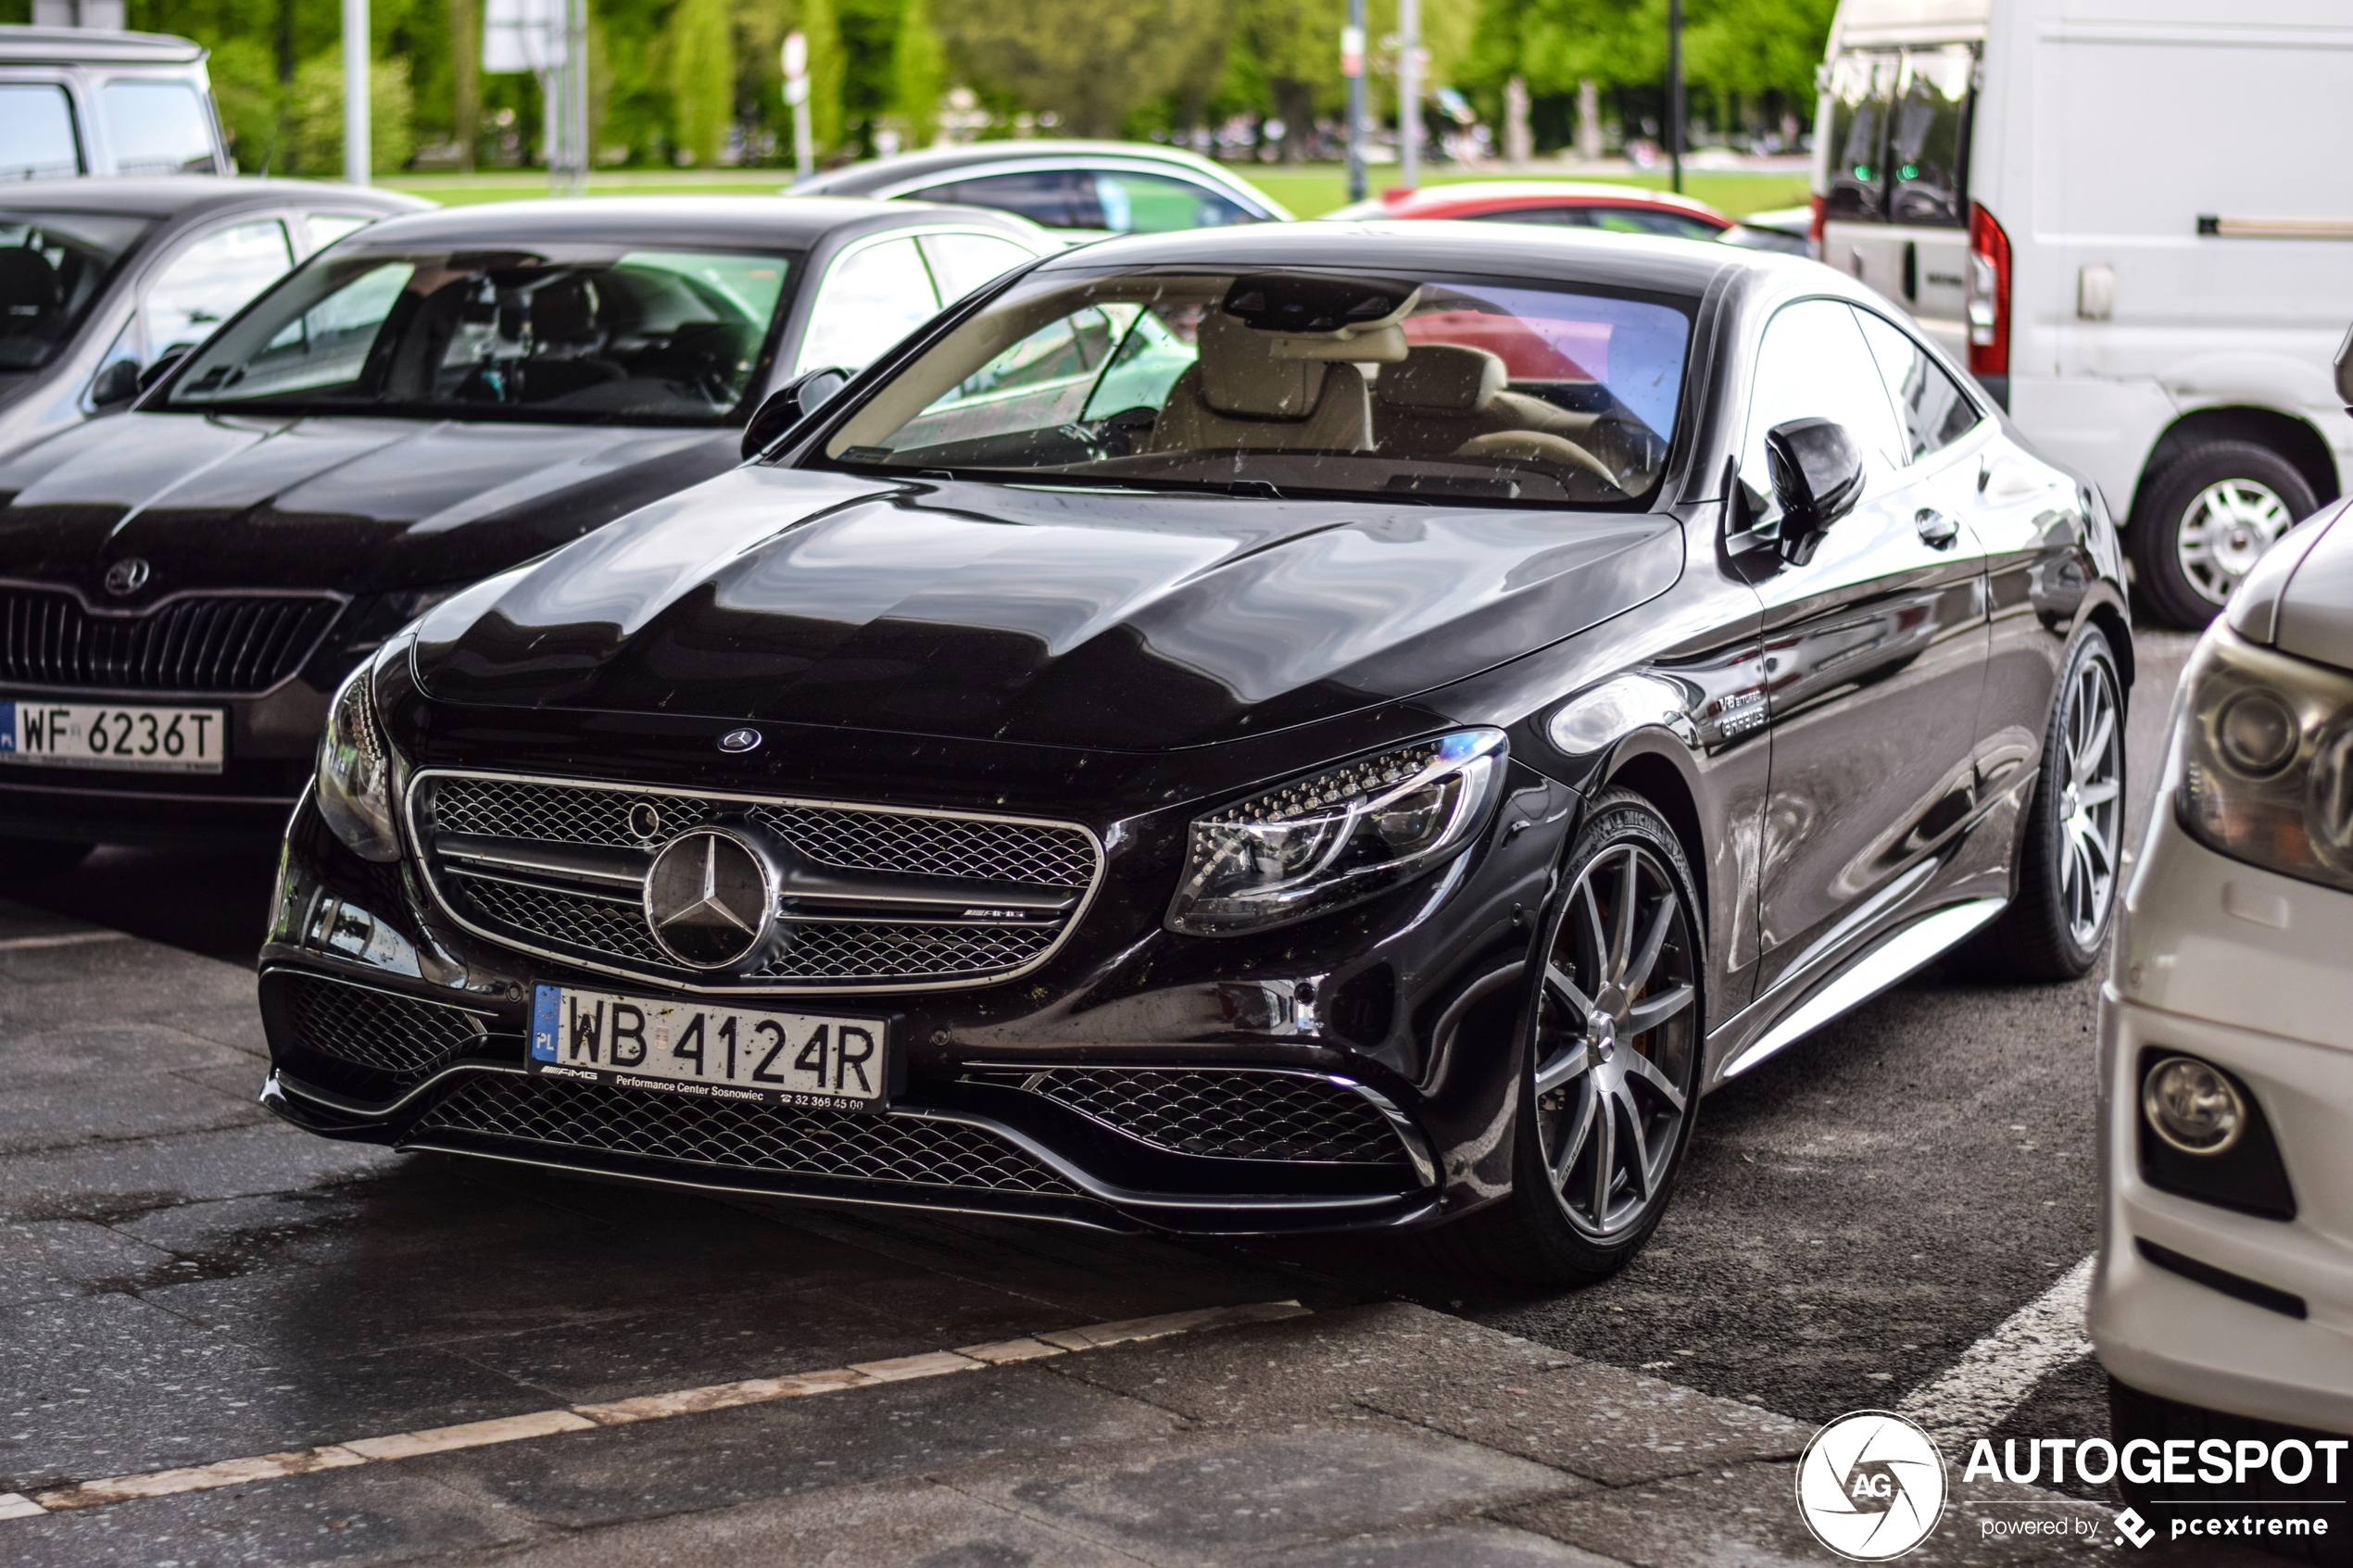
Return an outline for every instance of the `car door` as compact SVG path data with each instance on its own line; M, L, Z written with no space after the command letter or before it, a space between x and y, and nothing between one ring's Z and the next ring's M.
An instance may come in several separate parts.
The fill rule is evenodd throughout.
M1975 799L1972 757L1986 646L1982 550L1965 524L1947 530L1936 474L1918 468L1856 311L1843 302L1819 298L1785 305L1768 324L1761 342L1739 470L1750 495L1770 495L1764 433L1786 420L1818 416L1843 424L1863 451L1867 478L1860 502L1830 527L1810 560L1780 566L1760 583L1771 758L1759 884L1760 989L1806 976L1869 937L1935 876L1934 852L1960 827Z
M143 283L137 307L101 362L83 398L89 409L120 406L136 392L139 374L175 350L188 351L201 343L221 323L293 267L293 254L284 220L271 217L240 219L198 233L177 248Z
M826 368L861 370L939 311L940 300L915 235L897 233L851 244L835 257L812 295L793 374Z

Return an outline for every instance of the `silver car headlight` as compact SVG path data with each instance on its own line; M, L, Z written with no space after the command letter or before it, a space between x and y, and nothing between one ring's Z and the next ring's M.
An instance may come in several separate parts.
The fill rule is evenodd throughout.
M2303 880L2353 889L2353 676L2247 642L2218 621L2195 650L2182 684L2168 766L2179 821L2193 836L2222 855Z
M399 859L400 847L394 817L399 769L398 758L385 741L371 693L371 659L348 675L333 698L319 757L317 776L319 809L331 830L357 855L371 861L388 862Z
M1503 776L1504 736L1499 730L1465 731L1365 757L1278 786L1196 819L1189 824L1188 862L1167 918L1170 930L1195 935L1236 935L1284 924L1355 903L1396 885L1471 842L1489 815Z

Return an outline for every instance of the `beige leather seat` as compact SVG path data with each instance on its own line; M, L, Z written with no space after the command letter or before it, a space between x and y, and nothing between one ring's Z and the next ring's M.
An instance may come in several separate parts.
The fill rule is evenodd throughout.
M1413 346L1403 362L1383 366L1376 383L1378 445L1384 456L1478 456L1581 467L1615 483L1615 474L1579 443L1594 422L1592 416L1567 412L1541 399L1506 390L1507 372L1502 358L1489 351L1457 345L1431 344Z
M1218 309L1205 314L1199 332L1199 360L1175 383L1151 438L1151 451L1214 450L1365 451L1373 446L1370 400L1364 375L1353 363L1275 358L1275 334L1257 332Z

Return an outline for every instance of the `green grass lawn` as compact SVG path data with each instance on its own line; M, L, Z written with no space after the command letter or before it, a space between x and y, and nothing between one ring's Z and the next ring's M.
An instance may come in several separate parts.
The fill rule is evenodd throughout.
M591 176L591 194L768 194L780 190L792 177L788 169L756 169L716 172L623 171ZM1807 176L1798 173L1694 172L1686 173L1685 193L1736 218L1758 210L1801 205L1806 200ZM384 187L416 194L447 206L544 197L549 189L544 173L520 171L462 175L399 175L379 181ZM1280 169L1236 170L1301 218L1314 217L1345 205L1345 174L1337 165L1307 165ZM1663 173L1626 176L1582 176L1585 180L1664 190L1669 182ZM1463 174L1432 174L1425 183L1439 184L1500 177L1494 173ZM1370 172L1375 192L1395 177L1394 167L1375 167Z

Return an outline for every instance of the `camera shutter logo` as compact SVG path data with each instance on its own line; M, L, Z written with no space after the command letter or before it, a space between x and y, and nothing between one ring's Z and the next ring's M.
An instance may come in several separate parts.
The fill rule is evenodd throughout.
M1807 1446L1798 1466L1796 1495L1801 1515L1816 1537L1831 1550L1852 1561L1872 1562L1893 1560L1920 1544L1935 1529L1945 1503L1946 1475L1942 1453L1925 1431L1900 1416L1881 1411L1860 1411L1845 1415L1821 1428Z

